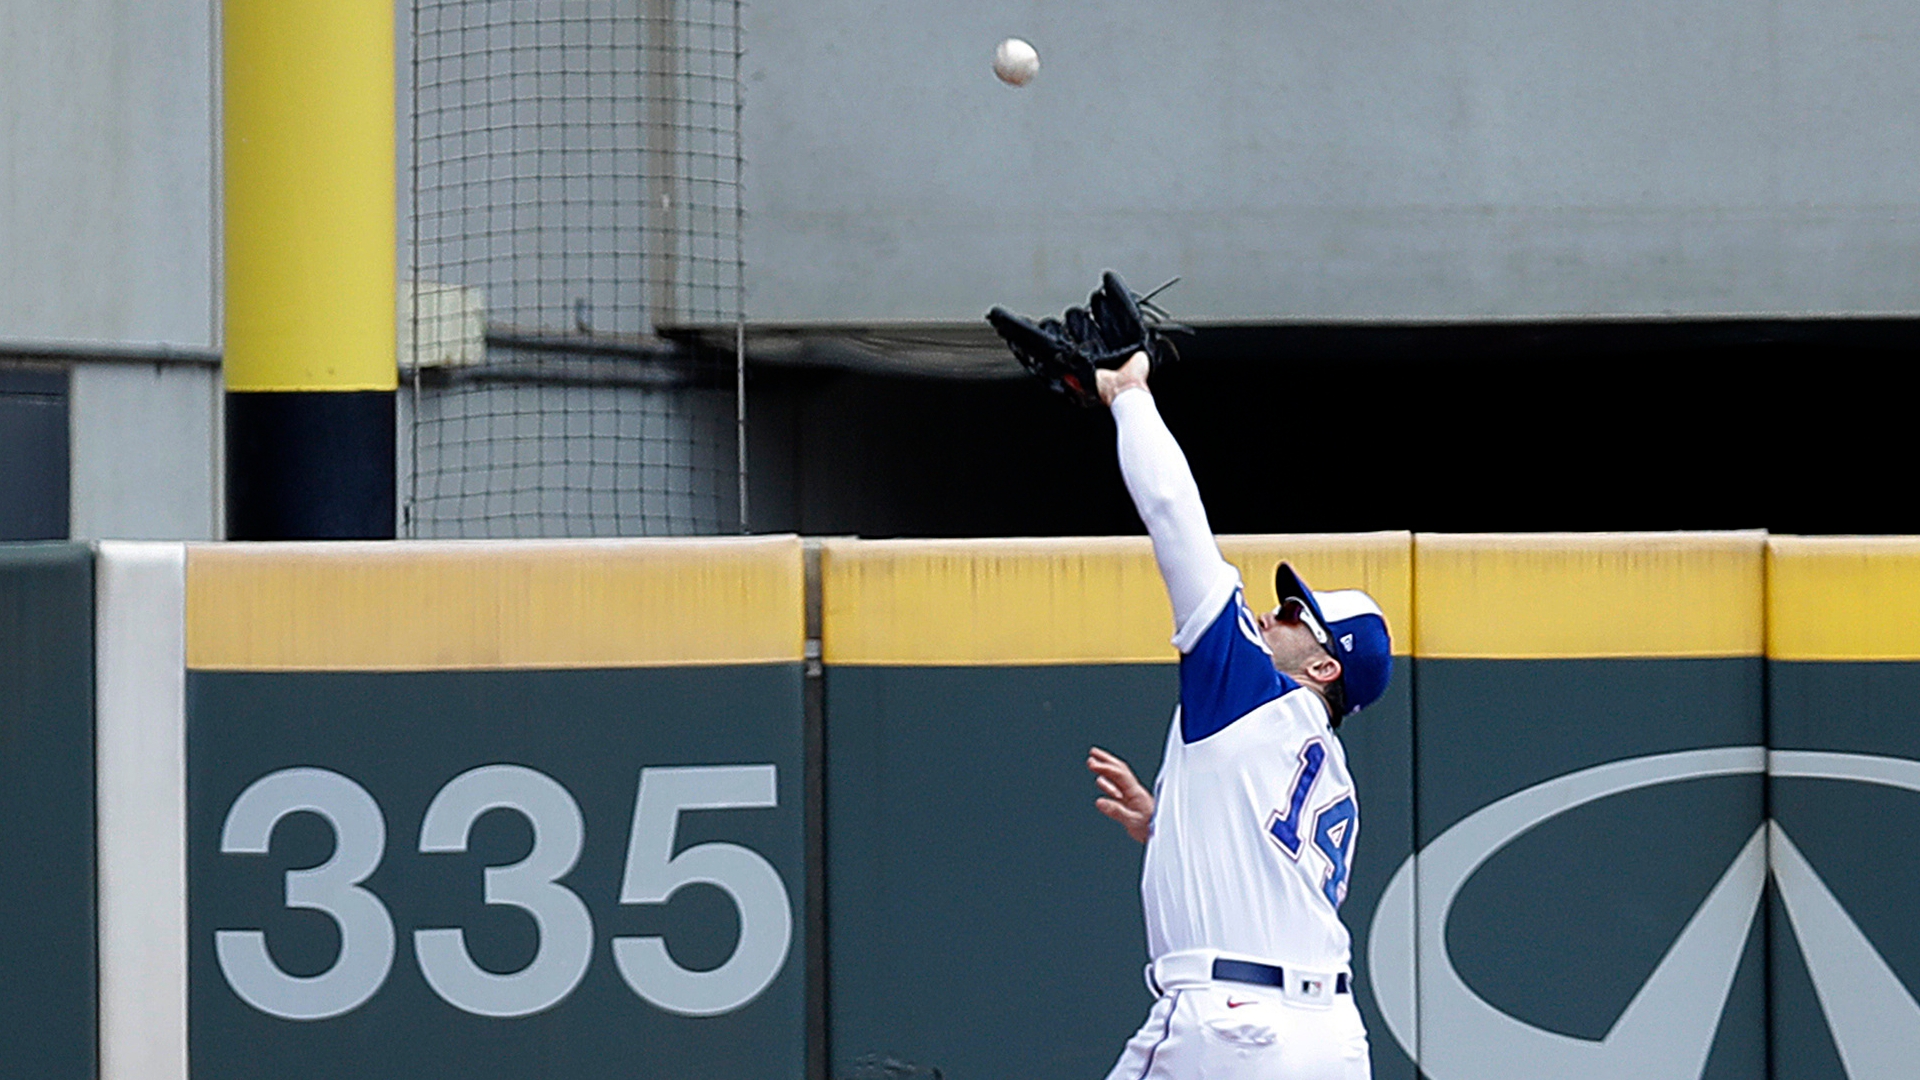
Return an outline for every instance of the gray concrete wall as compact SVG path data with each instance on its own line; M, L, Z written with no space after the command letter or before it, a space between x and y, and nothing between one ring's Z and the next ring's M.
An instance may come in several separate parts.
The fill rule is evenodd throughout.
M1377 0L1333 5L1259 0L1081 5L999 0L966 5L898 5L869 0L770 0L746 7L747 311L753 321L974 320L992 303L1051 310L1091 288L1101 267L1119 268L1139 288L1184 275L1168 306L1197 320L1450 319L1584 315L1913 313L1920 300L1920 82L1908 77L1920 42L1920 8L1887 0L1626 0L1622 3ZM1043 61L1037 80L1020 91L997 84L988 70L994 43L1011 34L1033 40Z
M421 539L698 535L740 532L734 392L712 380L642 382L637 362L589 358L541 357L496 349L489 368L450 379L424 378L418 389L404 381L398 396L398 503L403 509L401 536Z
M197 540L222 538L222 385L219 368L205 363L75 362L70 375L71 536L77 539L164 539Z
M125 357L186 352L205 358L219 345L215 0L21 0L0 5L0 351L69 363L71 470L58 481L70 487L71 537L199 539L218 535L218 367L200 363L128 362Z
M415 62L402 70L403 140L417 138L417 156L403 154L403 173L418 163L417 238L407 229L401 242L411 276L481 291L490 323L551 332L644 335L656 327L734 322L738 252L734 176L733 5L730 0L474 0L422 2L416 23L411 0L399 0L401 26L418 36L399 50Z
M1119 0L1096 11L1008 0L942 9L849 0L769 0L746 7L747 313L754 322L975 321L992 302L1039 312L1085 293L1101 266L1120 268L1140 287L1183 274L1168 304L1195 321L1920 312L1920 84L1906 76L1920 39L1920 9L1886 0L1704 0L1583 7L1564 1L1469 0L1444 8L1398 0L1331 6L1220 0L1154 4ZM34 356L36 347L219 348L216 24L214 0L23 0L0 6L0 350ZM218 531L217 391L206 371L119 370L102 364L74 376L72 536L199 537ZM987 72L993 43L1011 33L1034 40L1044 65L1031 87L1009 90ZM639 251L587 248L595 288L642 280ZM587 291L597 330L638 331L642 298ZM450 123L466 105L452 98L435 104ZM633 91L602 78L582 92ZM571 291L547 307L571 318ZM604 207L638 205L610 192Z
M0 240L0 343L90 341L206 347L217 343L213 37L213 0L13 0L0 6Z

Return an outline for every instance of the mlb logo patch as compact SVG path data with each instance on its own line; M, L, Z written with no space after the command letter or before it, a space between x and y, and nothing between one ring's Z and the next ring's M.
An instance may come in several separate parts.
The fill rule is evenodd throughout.
M1283 989L1283 993L1291 1000L1306 1004L1321 1006L1331 1004L1334 999L1335 989L1333 977L1325 974L1314 977L1290 977L1288 983Z

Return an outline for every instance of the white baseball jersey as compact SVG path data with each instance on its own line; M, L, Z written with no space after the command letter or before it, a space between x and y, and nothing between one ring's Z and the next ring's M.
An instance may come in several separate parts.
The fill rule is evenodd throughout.
M1343 747L1329 725L1323 699L1278 671L1243 599L1238 574L1223 576L1212 618L1204 604L1174 642L1181 649L1180 697L1156 785L1156 807L1144 862L1142 890L1150 955L1156 956L1205 947L1317 972L1341 971L1349 965L1349 934L1337 916L1359 830L1357 803Z
M1149 532L1173 610L1180 658L1180 697L1156 785L1156 805L1141 881L1158 1000L1108 1075L1113 1080L1369 1080L1370 1066L1364 1021L1338 973L1349 966L1350 938L1335 914L1344 894L1360 820L1345 756L1320 697L1277 671L1243 598L1240 576L1218 550L1189 467L1147 392L1129 389L1112 400L1122 475ZM1215 976L1210 960L1197 970L1186 961L1215 952L1290 969L1287 990Z

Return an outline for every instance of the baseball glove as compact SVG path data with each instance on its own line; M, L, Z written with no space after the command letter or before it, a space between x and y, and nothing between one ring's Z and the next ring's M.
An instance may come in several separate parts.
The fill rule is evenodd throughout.
M1069 307L1060 318L1044 318L1037 323L996 306L985 316L1026 370L1082 407L1099 404L1095 370L1119 368L1137 351L1146 351L1154 370L1179 356L1167 334L1188 330L1165 320L1165 313L1147 299L1134 294L1114 272L1107 271L1085 307Z

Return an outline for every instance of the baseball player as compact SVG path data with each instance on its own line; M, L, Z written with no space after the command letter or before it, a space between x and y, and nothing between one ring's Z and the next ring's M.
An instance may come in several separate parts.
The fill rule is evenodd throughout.
M990 317L1029 368L1095 392L1116 419L1121 474L1147 529L1173 608L1181 691L1154 792L1147 792L1124 761L1095 747L1087 762L1102 793L1096 806L1146 845L1141 887L1150 954L1146 980L1158 1000L1108 1076L1110 1080L1367 1080L1371 1071L1365 1029L1351 992L1349 934L1338 918L1359 830L1358 803L1336 728L1345 716L1377 699L1386 689L1392 660L1387 625L1378 605L1359 591L1314 593L1284 561L1276 570L1277 608L1257 615L1248 609L1238 571L1221 556L1186 459L1159 415L1146 381L1154 362L1166 356L1119 279L1110 274L1085 311L1036 325L998 310ZM1311 424L1273 426L1274 465L1312 461ZM1268 476L1279 489L1311 482L1311 469ZM1118 353L1127 357L1115 370L1104 366Z

